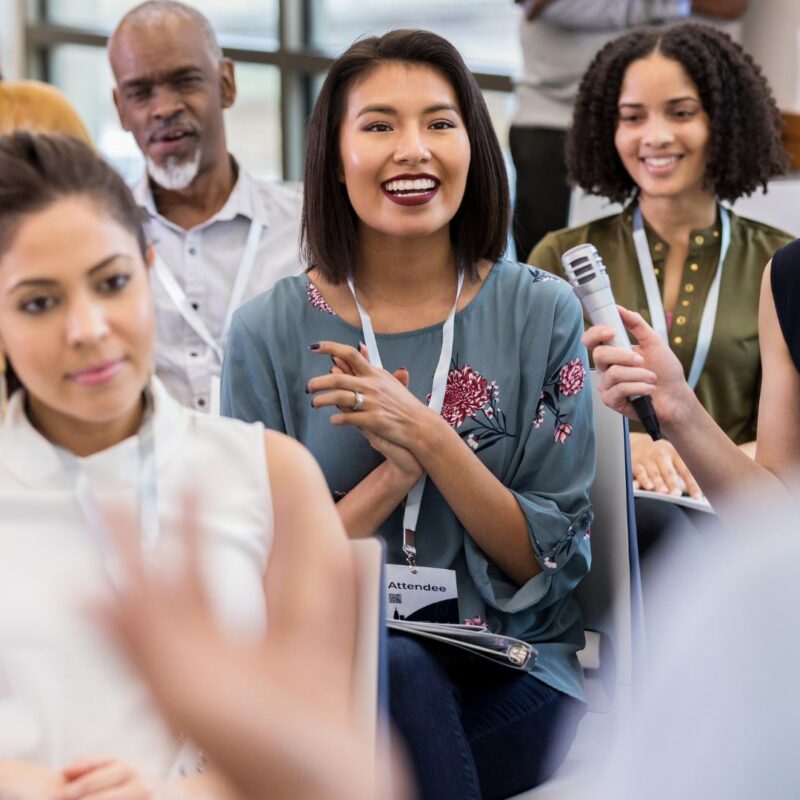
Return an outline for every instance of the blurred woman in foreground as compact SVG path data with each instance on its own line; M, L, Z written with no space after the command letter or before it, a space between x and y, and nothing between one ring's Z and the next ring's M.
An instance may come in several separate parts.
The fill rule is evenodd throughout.
M175 798L227 798L230 790L213 770L202 773L202 758L156 711L150 694L109 637L86 618L86 599L110 598L123 581L104 519L109 507L136 519L143 559L167 571L174 568L183 494L189 488L202 498L197 520L202 536L202 573L217 620L245 646L290 646L317 668L316 681L290 672L282 677L288 684L303 679L303 689L325 712L348 702L349 655L323 665L318 652L352 653L354 597L348 544L317 465L298 443L258 426L201 416L175 403L153 376L154 308L147 275L152 253L145 241L134 200L119 176L85 145L70 137L18 134L0 140L0 381L12 394L0 390L4 418L0 430L0 795L36 800L139 800L164 792ZM191 669L180 676L186 692L194 691Z

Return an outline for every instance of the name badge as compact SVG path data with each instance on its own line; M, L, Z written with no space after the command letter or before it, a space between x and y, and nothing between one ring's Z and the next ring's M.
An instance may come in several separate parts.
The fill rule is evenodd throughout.
M459 623L458 594L455 571L449 569L418 567L414 574L407 565L387 564L385 569L387 586L386 593L388 619L444 623Z
M214 416L220 416L221 396L221 378L216 375L212 375L210 384L209 407L209 415Z

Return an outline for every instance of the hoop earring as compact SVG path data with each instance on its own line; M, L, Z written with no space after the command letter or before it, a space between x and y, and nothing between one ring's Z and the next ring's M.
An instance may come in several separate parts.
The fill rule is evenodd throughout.
M4 353L0 350L0 422L4 419L6 413L8 402L8 383L6 375L6 359Z

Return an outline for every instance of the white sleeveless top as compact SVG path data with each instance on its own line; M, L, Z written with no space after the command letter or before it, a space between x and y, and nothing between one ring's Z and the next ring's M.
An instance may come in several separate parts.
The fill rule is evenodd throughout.
M80 755L97 754L125 759L150 774L165 777L174 772L181 750L180 741L156 712L150 694L108 635L85 612L89 601L111 596L112 590L97 542L77 501L73 481L56 449L32 427L24 411L24 392L18 391L11 399L5 421L0 427L0 759L27 760L59 770ZM181 407L156 380L152 381L160 534L150 558L164 564L178 541L182 497L188 486L197 492L203 541L204 578L221 624L243 636L264 636L266 620L263 580L273 535L273 518L262 426L203 415ZM133 508L138 501L139 459L138 437L132 437L111 448L79 461L99 502L129 503Z

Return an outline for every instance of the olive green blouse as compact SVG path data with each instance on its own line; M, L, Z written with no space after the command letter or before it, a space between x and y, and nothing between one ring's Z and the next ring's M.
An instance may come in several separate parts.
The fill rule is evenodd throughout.
M758 337L758 306L763 269L775 251L793 239L791 235L775 228L731 213L731 242L724 266L718 310L710 350L695 391L703 406L733 441L738 444L755 440L761 373ZM539 242L530 254L529 263L564 277L560 259L562 253L578 244L590 242L596 246L606 265L617 303L640 313L650 322L650 317L632 234L632 210L629 206L623 212L578 226L549 233ZM720 219L712 227L693 230L690 236L690 249L684 266L681 287L669 335L669 344L689 374L704 306L715 272L720 252ZM658 283L663 295L663 269L669 246L645 223L646 231Z

